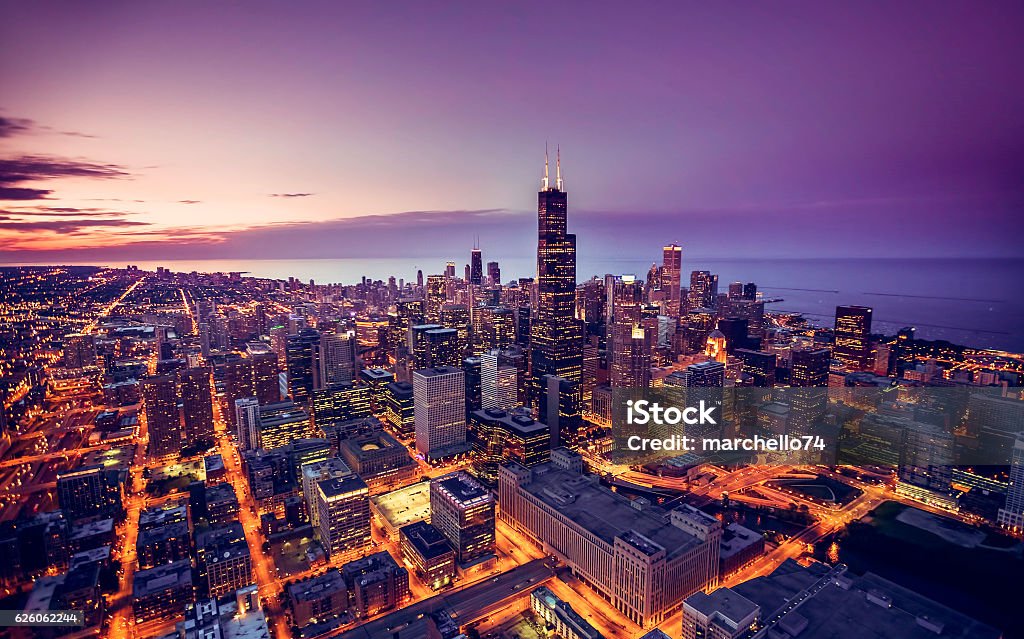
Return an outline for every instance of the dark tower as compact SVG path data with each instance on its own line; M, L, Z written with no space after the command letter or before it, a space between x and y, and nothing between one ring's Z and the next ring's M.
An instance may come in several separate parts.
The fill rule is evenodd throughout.
M470 279L470 283L476 286L482 285L483 279L483 271L482 252L478 245L471 250Z
M536 408L545 396L545 376L554 376L566 381L561 392L571 393L575 396L559 404L578 407L583 364L582 349L583 344L581 327L575 318L576 274L576 236L567 232L567 195L563 188L560 166L560 152L556 160L556 180L554 188L549 185L547 152L544 176L538 198L538 292L537 315L531 326L532 374L533 385L531 403ZM573 419L579 416L565 416Z

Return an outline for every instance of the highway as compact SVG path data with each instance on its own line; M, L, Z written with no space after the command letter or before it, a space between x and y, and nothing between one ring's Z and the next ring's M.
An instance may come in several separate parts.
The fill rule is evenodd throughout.
M340 633L341 639L377 639L384 637L399 639L421 639L427 635L424 614L444 608L454 614L461 626L470 623L505 605L509 600L528 595L531 590L551 579L554 574L548 560L537 559L485 581L440 594L390 613L352 629Z

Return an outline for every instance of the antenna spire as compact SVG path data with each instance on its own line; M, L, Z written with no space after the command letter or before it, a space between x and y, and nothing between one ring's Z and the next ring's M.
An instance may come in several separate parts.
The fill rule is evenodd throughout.
M560 163L560 145L556 145L556 188L559 192L563 190L563 181L561 176Z
M544 172L544 176L542 180L542 190L547 191L549 188L549 170L548 149L548 145L545 141L545 151Z

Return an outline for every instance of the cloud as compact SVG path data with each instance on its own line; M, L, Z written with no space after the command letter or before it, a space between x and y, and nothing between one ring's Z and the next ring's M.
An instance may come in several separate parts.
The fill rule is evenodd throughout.
M100 163L83 160L34 155L28 155L9 159L0 159L0 200L34 200L45 199L54 192L50 189L27 188L22 184L43 180L66 178L109 179L120 179L132 176L127 169L116 164Z
M47 196L54 192L52 190L15 187L5 187L0 182L0 200L14 201L15 200L35 200L48 199Z
M316 193L298 192L292 193L277 193L269 194L270 197L281 198L300 198L314 196Z
M13 118L5 116L0 116L0 138L7 138L16 135L29 132L36 125L32 120L24 118Z
M119 218L115 219L67 219L26 221L18 220L5 216L0 216L0 230L12 231L20 233L46 231L64 234L77 234L89 229L100 228L149 226L148 222L132 221Z
M29 118L17 118L5 116L0 116L0 138L6 138L18 135L42 132L65 136L91 139L95 139L99 136L76 131L64 130L57 130L50 126L42 125Z
M186 199L184 200L179 200L178 203L189 205L199 204L203 202L199 200Z
M135 214L131 212L118 211L96 208L56 207L35 207L30 209L6 210L0 210L0 214L8 216L29 217L119 217Z

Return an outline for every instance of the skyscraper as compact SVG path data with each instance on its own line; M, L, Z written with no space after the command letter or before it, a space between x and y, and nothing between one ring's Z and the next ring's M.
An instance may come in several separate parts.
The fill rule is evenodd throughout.
M470 277L470 283L475 286L479 286L482 285L483 277L483 272L482 253L480 248L476 246L471 250Z
M144 413L149 435L149 456L160 457L179 452L181 447L181 429L177 399L176 378L172 375L163 375L146 380L143 385Z
M447 283L445 275L430 275L427 277L426 290L426 321L434 324L438 324L442 323L442 307L445 305L447 293Z
M681 265L682 249L674 243L663 247L663 259L661 288L665 291L666 314L677 319L681 313Z
M576 236L567 232L567 195L563 188L559 153L556 157L556 178L554 188L549 183L547 153L541 190L538 194L538 216L537 315L532 324L531 352L533 385L531 405L537 407L543 395L541 380L545 375L554 375L573 382L572 392L579 393L582 374L582 330L575 317L576 287Z
M708 271L692 271L687 306L689 310L700 308L714 308L718 290L718 275L712 274Z
M798 387L824 387L828 385L829 366L831 355L829 350L825 348L817 349L794 350L791 355L790 385Z
M319 367L317 361L319 355L320 333L314 328L303 328L296 334L288 335L286 349L287 375L288 391L293 401L299 404L308 403L313 390L319 386Z
M319 349L319 374L320 384L324 386L344 382L351 382L358 371L359 349L354 329L340 332L323 333L320 338Z
M487 275L491 285L501 285L501 276L499 263L496 261L487 262Z
M450 367L438 367L414 371L413 375L416 448L430 461L466 451L465 374L461 369Z
M259 403L256 397L247 397L234 400L234 406L236 433L239 449L243 451L262 447L260 440L260 416Z
M835 358L849 368L857 371L868 370L872 364L870 340L872 312L871 307L855 306L836 306L834 337L835 346L834 350Z
M184 426L184 441L190 445L201 439L212 440L214 430L211 379L211 373L209 367L198 367L179 371L178 376L180 388Z
M491 350L481 355L481 405L483 409L495 408L508 411L517 405L517 386L518 372L515 367L504 363L500 359L500 350Z

